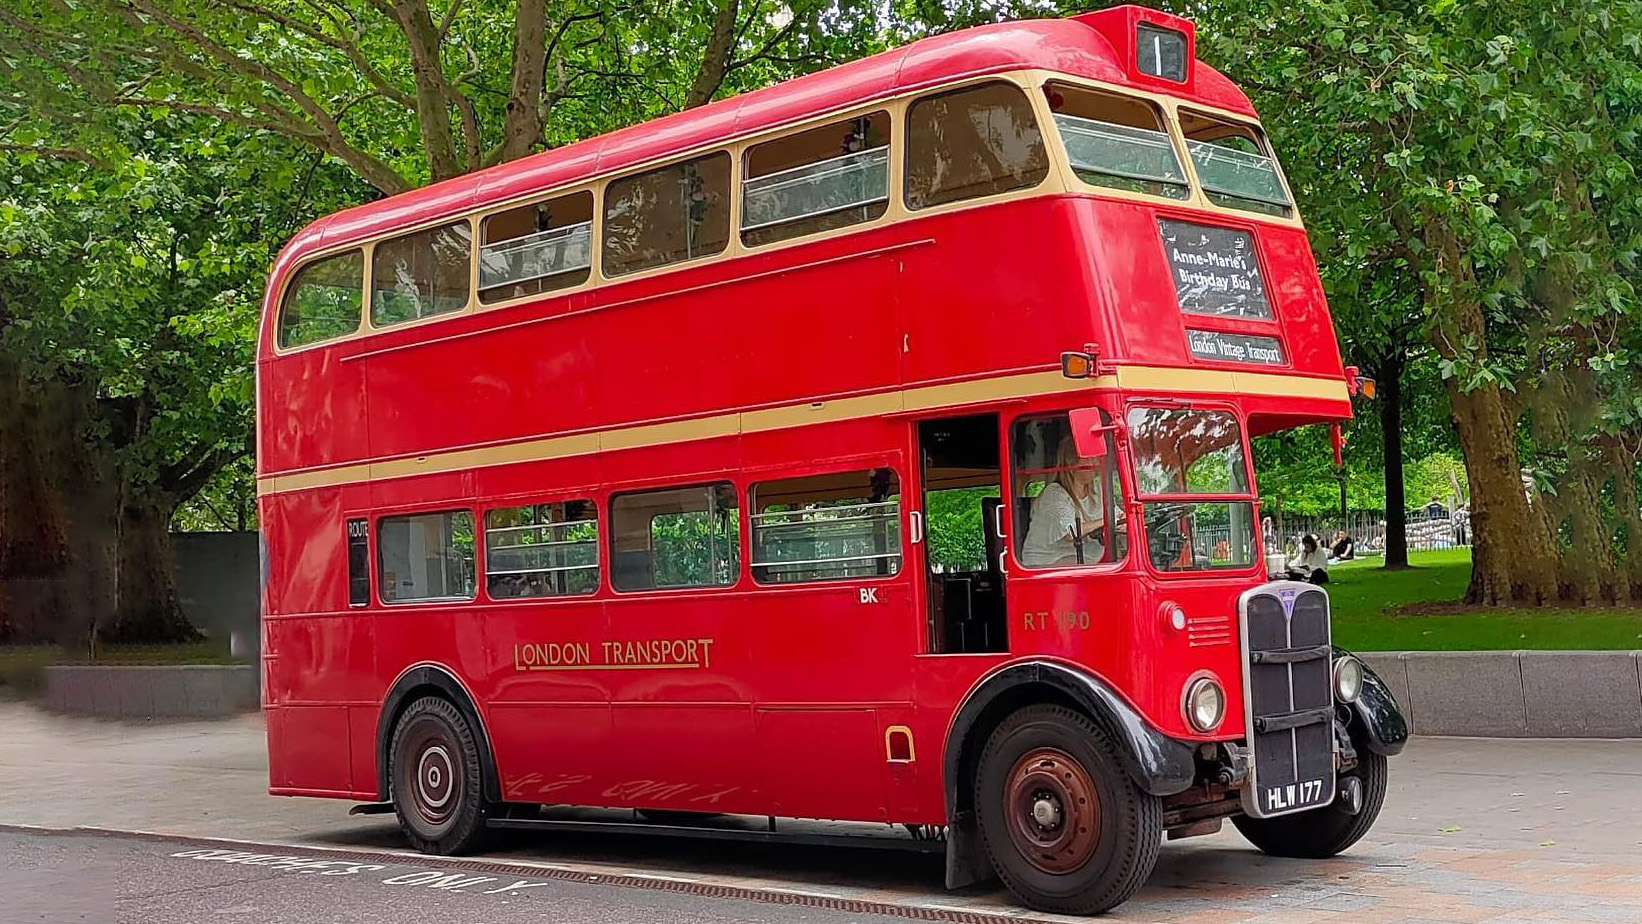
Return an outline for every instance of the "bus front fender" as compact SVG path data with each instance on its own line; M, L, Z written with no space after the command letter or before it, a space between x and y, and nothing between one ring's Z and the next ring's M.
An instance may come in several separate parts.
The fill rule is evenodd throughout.
M990 727L1014 710L1037 701L1032 688L1049 688L1074 703L1101 726L1119 747L1125 769L1139 788L1155 796L1173 795L1191 787L1196 779L1195 747L1192 743L1171 738L1151 727L1109 684L1091 674L1057 662L1033 661L1010 665L987 678L966 698L949 731L945 753L946 798L949 817L962 807L958 787L986 742L971 739L977 727Z
M1362 689L1357 699L1351 704L1349 728L1359 733L1358 737L1374 752L1388 757L1397 755L1403 750L1410 734L1409 725L1389 686L1366 662L1359 658L1364 674ZM1350 654L1336 645L1336 655Z

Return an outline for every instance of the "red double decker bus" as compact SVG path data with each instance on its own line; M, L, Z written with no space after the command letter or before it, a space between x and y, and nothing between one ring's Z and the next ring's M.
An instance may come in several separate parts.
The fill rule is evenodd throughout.
M272 272L258 358L260 514L266 550L263 660L272 794L350 799L395 812L412 845L434 854L475 850L492 827L559 823L541 805L635 809L678 824L713 813L906 825L912 844L945 851L951 887L995 875L1034 909L1093 913L1119 904L1146 879L1164 837L1209 833L1229 817L1258 848L1282 855L1331 856L1371 825L1407 729L1383 683L1332 645L1324 590L1265 578L1249 437L1349 417L1351 393L1301 219L1247 98L1195 55L1191 22L1128 6L1085 16L966 30L322 219L292 241Z

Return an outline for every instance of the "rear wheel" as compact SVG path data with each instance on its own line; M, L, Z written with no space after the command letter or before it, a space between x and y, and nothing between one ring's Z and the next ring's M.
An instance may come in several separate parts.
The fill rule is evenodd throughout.
M441 697L424 697L413 702L399 718L390 747L392 796L400 826L409 844L423 853L445 855L469 852L480 847L488 832L485 823L490 807L485 804L482 789L482 761L474 730L458 708Z
M1388 785L1388 765L1386 757L1368 750L1365 743L1354 739L1353 744L1358 756L1358 766L1349 774L1342 775L1342 780L1357 777L1363 789L1361 809L1356 815L1349 814L1339 799L1323 808L1267 819L1239 816L1233 819L1234 824L1247 840L1266 854L1290 858L1319 859L1332 857L1344 851L1364 836L1374 823L1383 805Z
M1058 705L1031 706L1010 716L991 735L981 755L976 780L975 798L982 841L998 876L1023 903L1036 910L1072 914L1100 913L1123 903L1146 881L1156 863L1162 836L1160 800L1140 790L1122 768L1116 743L1088 717Z

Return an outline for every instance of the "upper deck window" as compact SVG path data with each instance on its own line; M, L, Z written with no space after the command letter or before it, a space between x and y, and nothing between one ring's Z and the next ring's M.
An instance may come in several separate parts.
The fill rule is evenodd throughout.
M282 304L278 328L278 342L283 349L321 342L355 332L361 324L363 281L363 252L354 250L309 263L297 272L288 287Z
M492 214L482 221L479 263L479 295L481 302L488 304L575 286L587 281L591 273L593 192L585 191Z
M1048 175L1048 155L1027 94L1013 84L996 81L927 96L915 101L908 110L906 201L908 208L918 209L1036 186Z
M392 238L377 245L373 254L371 320L375 326L386 326L462 310L469 303L471 287L471 233L469 223L465 220Z
M742 232L746 244L758 245L874 220L885 214L889 200L888 165L890 120L887 112L881 111L838 122L751 147L746 154L746 178L743 182Z
M719 253L726 248L730 234L730 154L718 152L612 181L606 190L603 238L603 273L610 277Z
M1286 217L1290 214L1292 204L1262 133L1256 127L1218 120L1182 109L1179 115L1188 150L1208 199L1218 205Z
M1188 179L1157 107L1145 101L1053 83L1044 89L1074 173L1085 183L1183 200L1189 197Z

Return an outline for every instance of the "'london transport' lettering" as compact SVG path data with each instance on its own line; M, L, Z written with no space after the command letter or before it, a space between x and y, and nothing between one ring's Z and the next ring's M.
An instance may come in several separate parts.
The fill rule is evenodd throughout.
M591 669L689 669L710 667L711 648L715 638L675 638L622 641L604 641L597 643L580 642L562 643L521 643L512 646L515 671L541 671Z

